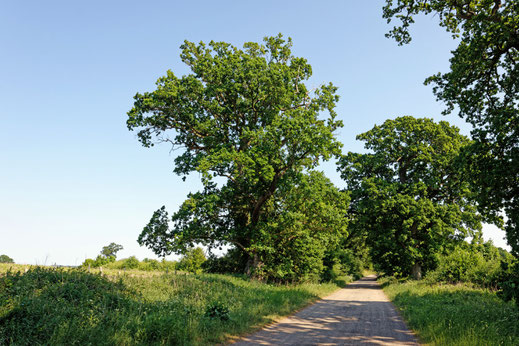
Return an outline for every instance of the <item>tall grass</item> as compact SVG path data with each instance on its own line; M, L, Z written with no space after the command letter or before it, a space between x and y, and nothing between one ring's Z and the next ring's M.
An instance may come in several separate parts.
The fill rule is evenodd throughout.
M513 303L501 301L494 292L487 289L477 288L469 284L432 284L425 281L419 282L413 281L401 283L385 281L384 286L384 291L400 310L411 328L415 330L423 342L434 345L519 345L519 309Z
M25 273L8 272L0 276L0 344L18 344L22 345L53 344L143 345L178 344L184 345L221 343L234 336L246 333L271 321L279 316L286 315L316 299L330 293L339 287L335 284L303 284L295 286L271 285L238 277L217 274L183 275L166 274L141 276L126 274L109 277L76 269L60 269L33 267Z

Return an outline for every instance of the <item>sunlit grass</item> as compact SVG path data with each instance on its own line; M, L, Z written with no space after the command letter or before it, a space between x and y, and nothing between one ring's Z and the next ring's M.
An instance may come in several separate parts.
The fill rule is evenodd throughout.
M434 345L519 345L519 309L513 304L502 301L493 291L473 287L469 285L453 285L431 284L424 282L410 281L412 282L386 284L384 290L399 309L408 323L409 327L415 330L423 342Z
M122 345L145 344L209 344L220 343L242 334L247 333L281 316L289 314L315 300L329 294L339 287L333 283L318 284L312 283L296 285L273 285L234 276L213 274L187 275L128 271L124 273L93 273L71 269L34 268L25 273L25 267L21 266L21 275L6 274L0 275L0 344L115 344ZM221 319L208 316L207 310L215 306L229 312Z

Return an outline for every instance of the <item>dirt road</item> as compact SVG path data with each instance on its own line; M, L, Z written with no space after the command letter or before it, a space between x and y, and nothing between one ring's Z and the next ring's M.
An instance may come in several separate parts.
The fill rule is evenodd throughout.
M293 315L267 327L256 333L244 338L233 345L237 346L246 345L403 345L418 345L415 337L407 328L397 312L377 283L375 276L369 276L355 282Z

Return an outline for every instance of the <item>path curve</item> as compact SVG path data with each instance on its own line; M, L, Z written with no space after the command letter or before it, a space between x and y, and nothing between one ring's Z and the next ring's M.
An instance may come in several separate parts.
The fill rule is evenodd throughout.
M277 323L268 326L263 329L236 342L233 346L252 345L418 345L416 338L406 326L393 305L384 293L374 275L365 277L348 285L342 289L291 316L284 318Z

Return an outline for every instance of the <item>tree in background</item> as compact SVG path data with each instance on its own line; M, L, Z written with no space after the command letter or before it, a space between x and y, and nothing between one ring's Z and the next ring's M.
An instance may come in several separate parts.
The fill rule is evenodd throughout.
M352 232L360 233L365 232L367 242L370 248L373 262L387 274L402 276L412 275L416 278L421 278L422 268L429 269L434 265L435 254L442 251L451 243L476 234L481 230L480 217L476 212L476 206L471 200L469 185L463 178L455 162L462 148L470 144L470 140L459 134L458 129L443 121L436 123L429 119L418 119L408 116L389 120L365 133L358 135L357 139L365 141L365 148L373 152L368 154L348 153L339 162L341 174L352 194L352 201L350 210L352 219Z
M497 214L503 209L507 216L506 228L507 240L515 255L519 256L519 68L519 2L515 0L387 0L384 9L384 17L390 21L394 18L401 20L401 25L394 28L387 36L395 38L399 44L410 43L409 27L414 22L413 15L434 13L440 19L440 25L460 39L457 49L452 52L450 71L429 77L425 83L434 85L433 90L438 99L447 105L444 115L459 110L459 116L465 119L473 125L472 137L475 140L466 156L466 163L474 181L473 186L477 193L480 210L487 214Z
M196 43L186 41L182 46L181 60L191 69L192 73L179 78L171 71L159 79L155 91L136 95L134 106L128 113L127 125L130 130L139 129L138 138L146 148L157 142L166 142L183 150L175 159L174 173L184 177L194 171L200 174L204 187L202 191L191 194L172 218L172 229L168 225L169 218L164 208L157 210L139 237L139 244L148 246L159 256L183 252L197 244L213 247L231 243L247 255L246 271L251 274L260 267L265 256L264 241L270 237L265 227L267 210L272 203L274 196L290 190L290 186L302 172L316 167L321 159L327 159L340 154L341 144L335 139L334 132L343 124L336 119L335 104L338 99L336 88L331 83L310 91L304 82L311 77L312 70L306 59L292 56L291 51L292 42L279 36L264 38L264 44L249 42L240 49L224 42Z
M113 242L108 245L103 247L100 253L95 260L91 259L86 259L82 264L83 267L100 267L105 265L116 261L116 253L124 248L122 246Z
M14 260L8 256L4 254L3 254L1 255L0 256L0 263L14 263Z
M202 266L207 259L202 248L198 247L188 250L183 256L178 263L178 269L194 273L200 273L202 270Z
M103 247L100 254L107 258L112 257L116 258L116 254L121 250L123 250L123 246L112 242L108 245Z

